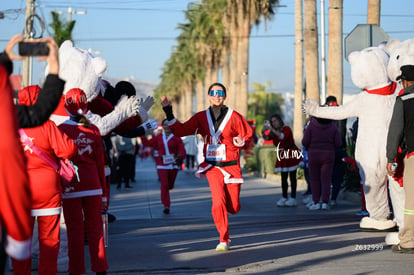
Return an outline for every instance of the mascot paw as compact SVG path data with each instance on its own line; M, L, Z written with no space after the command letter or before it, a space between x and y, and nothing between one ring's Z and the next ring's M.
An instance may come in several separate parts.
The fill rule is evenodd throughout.
M127 96L122 96L115 107L115 109L119 110L124 116L128 118L134 116L138 114L139 104L138 100L137 98L133 96L128 98Z
M142 98L141 97L140 103L140 107L144 109L148 112L150 108L154 105L154 101L155 102L153 97L152 96L148 96L145 100Z
M303 111L305 114L314 115L316 111L319 106L319 105L316 101L311 99L308 99L303 103L302 107Z
M399 234L398 232L391 232L386 235L385 240L386 245L398 245L400 243Z
M371 232L393 232L397 230L398 228L395 222L391 220L378 220L368 217L363 217L360 223L360 227L362 231Z
M139 112L139 100L134 96L128 98L127 107L127 116L130 117L136 116Z

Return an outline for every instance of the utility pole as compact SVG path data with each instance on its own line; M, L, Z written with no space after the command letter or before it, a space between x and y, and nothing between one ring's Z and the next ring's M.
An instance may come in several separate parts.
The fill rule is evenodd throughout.
M76 9L72 9L72 7L68 7L67 13L66 11L55 11L57 10L53 11L56 12L58 14L68 14L68 22L71 22L72 20L72 15L75 14L83 15L87 14L87 10L81 11L77 11Z
M27 0L26 9L25 23L24 34L24 38L32 38L33 34L33 17L35 10L35 0ZM22 83L22 87L24 87L28 86L32 84L32 69L33 57L29 56L24 58L23 62Z

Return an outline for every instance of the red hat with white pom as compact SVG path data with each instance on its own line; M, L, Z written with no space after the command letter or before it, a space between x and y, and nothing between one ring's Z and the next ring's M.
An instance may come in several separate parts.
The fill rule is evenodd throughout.
M82 89L77 88L73 88L68 91L65 95L65 108L69 115L74 116L84 115L87 111L87 108L88 104L86 95Z

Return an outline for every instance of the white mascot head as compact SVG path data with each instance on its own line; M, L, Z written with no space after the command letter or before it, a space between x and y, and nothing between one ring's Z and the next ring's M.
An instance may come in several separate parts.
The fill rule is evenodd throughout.
M400 70L401 66L408 65L414 65L414 38L412 38L401 42L398 40L394 40L391 47L389 51L390 53L390 58L388 66L388 73L391 80L396 82L397 77L401 75L401 71Z
M59 74L60 78L66 81L64 91L64 93L73 88L81 88L85 93L89 102L93 100L99 93L101 88L100 85L100 79L106 70L107 66L106 61L102 58L93 56L88 52L82 49L75 47L74 46L72 41L67 40L59 47L59 59L60 67Z
M390 82L387 71L387 66L389 58L388 54L380 47L370 47L360 51L356 51L351 53L348 58L351 66L351 77L354 85L363 90L371 90L383 87L389 84Z

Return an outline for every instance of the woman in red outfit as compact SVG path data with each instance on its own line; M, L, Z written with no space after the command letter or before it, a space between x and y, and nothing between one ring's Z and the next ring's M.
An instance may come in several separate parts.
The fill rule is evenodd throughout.
M159 153L159 157L155 158L157 170L161 185L161 201L164 206L164 214L170 214L170 197L169 190L173 189L177 174L182 162L186 156L184 145L180 137L173 136L165 118L162 122L163 133L152 137L152 139L148 140L144 137L146 136L140 137L145 147L151 147Z
M297 206L296 197L297 183L296 172L298 165L302 159L302 156L300 151L295 144L291 128L285 125L282 119L279 115L275 114L271 116L270 122L266 122L262 130L262 135L265 140L272 140L276 150L277 159L276 160L274 172L277 173L281 172L282 198L277 201L278 206ZM291 193L291 197L288 199L288 176L290 179ZM269 133L265 131L270 130Z
M103 231L103 226L101 214L102 210L106 209L107 199L107 191L105 182L104 163L104 154L102 140L99 130L95 125L89 123L83 115L87 110L87 101L85 93L80 89L75 88L68 91L65 96L65 107L70 115L70 119L59 125L60 129L73 139L78 148L77 154L71 159L78 168L80 182L75 184L73 192L63 193L63 206L64 216L67 228L69 264L69 270L70 274L81 274L85 273L84 257L84 238L86 230L91 261L91 269L98 274L105 274L108 268L105 249Z
M29 177L32 200L32 208L31 212L32 220L32 229L37 216L40 253L40 258L38 270L39 274L57 274L57 262L59 247L60 217L61 211L62 191L60 183L60 178L54 169L32 150L28 145L23 142L23 145L27 162L27 169ZM25 128L24 131L27 136L38 149L57 162L57 158L67 159L71 158L76 151L76 147L72 139L59 130L55 124L49 120L40 126L32 128ZM21 105L31 106L36 102L40 89L38 85L33 85L20 90L18 94L18 103ZM14 274L31 274L31 258L23 261L13 260L13 270Z
M224 105L226 97L226 89L224 85L220 83L213 83L208 90L208 98L210 102L210 107L203 111L198 112L186 122L181 123L175 119L172 110L171 102L164 96L161 102L169 124L174 134L181 137L184 136L198 134L202 136L204 143L203 154L205 158L204 162L200 164L196 176L201 176L201 174L205 174L208 180L212 196L212 215L218 232L220 236L220 242L216 247L216 251L225 251L229 250L229 234L228 213L235 214L239 212L240 208L240 188L243 181L240 165L240 149L244 149L248 148L253 134L252 129L248 123L239 113Z

